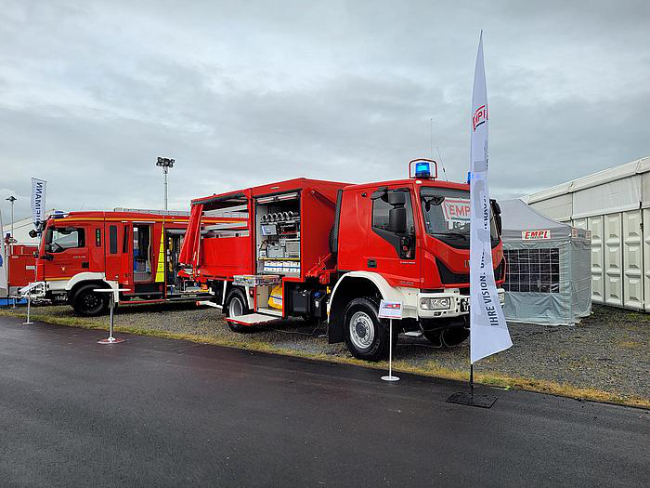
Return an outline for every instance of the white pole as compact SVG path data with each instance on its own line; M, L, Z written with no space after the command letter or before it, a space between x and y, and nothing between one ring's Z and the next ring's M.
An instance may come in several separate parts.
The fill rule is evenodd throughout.
M385 381L397 381L401 378L392 375L392 353L393 331L392 333L393 328L392 324L393 322L392 317L389 321L389 376L382 376L381 379Z
M164 198L164 208L166 212L168 209L168 184L167 180L168 176L168 170L165 166L164 171L164 193L165 191Z
M393 323L392 319L390 319L389 324L389 376L392 377L392 327L392 323Z
M27 294L28 299L27 308L27 319L25 323L24 321L24 325L30 325L34 323L30 321L30 317L31 299L31 289Z
M109 342L114 342L113 331L113 322L114 318L113 314L114 304L114 294L110 293L110 311L109 332L109 339L108 337Z

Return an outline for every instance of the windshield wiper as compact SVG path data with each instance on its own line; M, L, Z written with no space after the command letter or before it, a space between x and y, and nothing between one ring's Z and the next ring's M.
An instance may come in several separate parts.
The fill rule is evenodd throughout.
M464 234L456 232L436 232L432 233L433 236L437 236L452 237L450 236L463 238L464 240L468 240L468 236Z

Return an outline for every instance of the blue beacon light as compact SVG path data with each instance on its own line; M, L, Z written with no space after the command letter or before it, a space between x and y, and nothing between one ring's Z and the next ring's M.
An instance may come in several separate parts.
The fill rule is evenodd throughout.
M428 162L417 162L415 166L415 177L418 178L430 178L431 176L431 164Z

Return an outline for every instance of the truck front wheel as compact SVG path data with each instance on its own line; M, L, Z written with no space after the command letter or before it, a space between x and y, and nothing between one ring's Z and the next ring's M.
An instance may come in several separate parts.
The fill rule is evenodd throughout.
M108 307L108 297L94 291L94 289L99 287L96 285L86 285L77 291L73 299L72 306L76 313L82 316L91 317L102 315L105 313Z
M354 357L365 360L376 361L387 357L389 352L389 326L381 322L378 317L378 304L370 298L358 298L353 300L348 304L344 313L344 328L346 345ZM397 332L394 327L392 341L396 344Z

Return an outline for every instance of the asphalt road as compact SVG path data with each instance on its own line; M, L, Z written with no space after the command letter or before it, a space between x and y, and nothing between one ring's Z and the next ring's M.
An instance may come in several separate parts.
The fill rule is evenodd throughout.
M380 381L380 371L155 338L130 335L124 344L105 346L95 343L107 333L42 324L23 326L20 320L0 317L0 486L219 486L584 486L645 486L650 478L650 411L577 401L524 392L495 390L499 401L489 410L445 403L449 395L462 387L456 383L406 375L395 385Z

